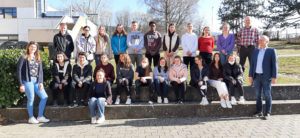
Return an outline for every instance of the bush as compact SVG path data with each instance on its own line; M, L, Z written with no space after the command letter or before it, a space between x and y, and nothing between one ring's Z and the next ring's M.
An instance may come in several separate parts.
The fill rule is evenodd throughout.
M8 49L4 50L0 50L0 80L0 108L5 107L9 107L13 105L17 105L18 102L26 97L24 93L20 93L19 90L19 84L17 76L17 63L19 59L25 52L25 50L15 49ZM44 52L40 51L40 55L42 60L44 77L44 83L45 89L49 85L51 77L51 74L49 56Z

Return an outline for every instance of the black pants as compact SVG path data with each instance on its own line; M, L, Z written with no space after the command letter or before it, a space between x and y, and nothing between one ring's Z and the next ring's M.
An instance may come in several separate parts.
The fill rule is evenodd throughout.
M243 90L242 84L240 84L237 80L235 85L234 86L233 82L229 81L225 81L226 84L228 89L231 96L235 96L235 88L237 88L240 96L244 96L244 88Z
M117 95L120 95L121 93L122 88L125 88L126 94L126 96L130 96L130 89L132 85L133 80L132 82L132 80L125 79L123 85L122 83L122 79L118 79L116 80L117 86Z
M177 101L184 101L184 96L186 89L186 82L181 82L179 85L177 82L173 81L171 81L171 85L173 86L173 90L175 91Z
M201 97L206 97L207 95L207 88L205 89L201 89L201 85L200 87L197 83L197 85L193 85L193 87L194 87L198 90ZM205 85L205 82L203 82L203 85Z
M120 55L114 55L114 59L117 66L119 59Z
M195 57L185 56L183 58L184 65L185 63L187 65L187 69L190 64L190 70L191 68L195 63L194 58L195 60Z
M157 54L153 56L150 54L146 54L144 55L148 58L150 67L152 64L152 60L153 58L153 62L154 66L157 66L159 61L160 55L161 54Z
M200 52L200 56L205 60L206 65L210 65L210 64L212 61L212 53L202 52Z
M154 93L154 87L153 80L151 79L146 79L146 83L142 83L138 78L135 82L135 89L136 87L135 91L138 98L140 95L140 87L143 86L148 86L150 94L150 100L155 100L153 99Z
M81 88L77 86L79 85L74 81L72 83L72 93L71 91L73 101L73 103L75 99L77 103L80 101L86 102L87 104L88 98L87 100L88 96L88 91L90 86L91 85L87 83L83 83Z
M245 68L244 66L247 58L248 56L249 66L250 64L251 56L253 51L255 50L255 46L250 46L246 47L242 46L241 47L239 51L240 63L244 72Z
M59 96L63 96L65 102L69 103L69 84L70 83L66 82L62 84L62 89L59 89L59 84L54 81L53 80L50 84L50 89L52 90L53 96L53 100L57 100L58 95ZM60 101L59 101L59 103L64 103Z

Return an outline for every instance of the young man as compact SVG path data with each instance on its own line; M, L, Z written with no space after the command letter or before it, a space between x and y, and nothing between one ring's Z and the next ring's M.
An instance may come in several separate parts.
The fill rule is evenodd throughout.
M127 38L127 44L128 48L127 51L131 59L133 65L139 66L141 61L143 52L142 51L144 44L144 37L142 33L138 31L137 32L138 27L138 23L136 21L132 21L132 32L128 33Z
M149 23L150 31L145 34L144 37L144 46L146 50L146 54L144 55L148 58L150 67L152 63L152 59L153 59L153 63L155 67L156 65L157 67L160 56L160 55L159 51L161 47L161 34L157 31L156 30L156 23L153 21L152 21Z
M275 84L278 72L278 67L276 50L268 47L269 39L267 36L262 35L259 40L259 44L260 48L253 51L251 60L250 64L249 77L249 82L254 85L255 90L257 99L256 100L256 112L254 116L257 117L261 117L263 114L262 93L264 94L265 104L264 117L267 121L270 117L271 110L272 104L271 88L271 84Z
M87 93L89 89L90 83L91 85L92 75L92 67L88 62L86 58L86 53L84 52L80 52L78 55L78 63L75 64L73 68L72 75L73 80L72 83L72 92L70 92L74 95L72 96L73 100L73 105L71 106L75 107L79 105L78 104L87 106Z
M171 23L169 26L169 27L168 31L166 35L164 35L163 40L163 50L165 55L165 59L166 57L168 67L170 67L171 64L173 64L173 61L176 55L177 55L177 51L179 47L179 43L180 39L178 34L174 31L176 31L175 24Z
M67 29L67 24L65 23L61 23L60 26L60 32L54 36L53 41L54 55L56 55L56 53L60 52L64 52L69 59L70 59L71 55L71 53L72 53L74 49L74 45L73 40L71 36L71 35L68 34Z
M246 60L248 56L249 64L250 62L251 56L254 50L257 49L258 49L258 45L259 33L257 29L251 26L251 19L248 15L245 19L245 27L241 28L237 36L237 55L239 55L240 59L240 63L243 69L243 71L245 70L244 65L246 61Z
M183 49L183 58L184 64L186 64L188 69L188 66L190 65L189 69L190 68L195 64L194 59L196 55L196 52L198 48L198 38L196 34L194 33L193 32L193 25L190 23L188 23L187 26L187 33L186 33L182 36L182 40L181 45Z
M96 42L94 38L90 35L89 30L90 32L90 27L88 26L84 26L83 29L84 33L79 36L76 42L77 54L81 52L85 52L87 55L87 59L89 62L90 64L94 59L94 54L96 51ZM77 55L76 60L78 57Z

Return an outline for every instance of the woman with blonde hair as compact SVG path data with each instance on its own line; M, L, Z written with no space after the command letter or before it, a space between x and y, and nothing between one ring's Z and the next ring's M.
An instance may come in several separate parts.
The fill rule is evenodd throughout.
M111 48L111 43L109 35L105 32L105 28L104 26L100 26L98 29L98 33L94 38L96 42L96 48L95 57L96 65L97 65L101 63L101 60L100 59L103 54L106 54L109 60L111 60L113 55L112 46Z

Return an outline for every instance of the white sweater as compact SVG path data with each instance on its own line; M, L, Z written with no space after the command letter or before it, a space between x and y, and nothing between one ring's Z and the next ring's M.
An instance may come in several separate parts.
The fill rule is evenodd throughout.
M182 40L181 45L183 49L183 56L189 56L186 54L188 50L189 51L192 53L192 57L195 57L196 56L196 52L198 48L198 38L196 34L194 33L190 34L186 33L182 36Z

